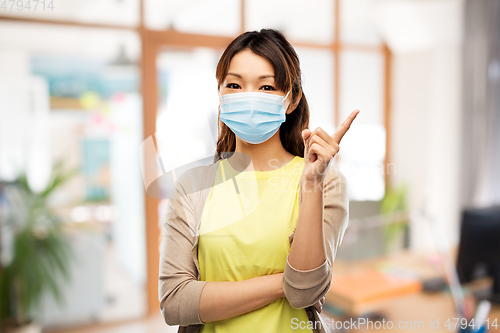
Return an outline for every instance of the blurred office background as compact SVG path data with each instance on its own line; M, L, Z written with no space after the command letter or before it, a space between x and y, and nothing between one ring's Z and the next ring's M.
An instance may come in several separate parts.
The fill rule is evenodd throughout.
M350 183L350 225L336 259L348 264L399 253L436 254L436 239L425 215L437 221L444 230L445 242L454 261L459 244L463 210L500 205L500 0L273 0L172 0L30 1L8 1L0 10L0 167L2 223L0 243L3 273L14 255L16 228L6 222L13 210L12 197L19 180L26 180L28 194L35 196L52 184L51 174L77 170L47 198L46 205L61 219L58 225L79 260L69 261L70 283L57 278L57 286L66 302L62 307L45 291L34 317L46 332L121 331L140 332L177 331L165 325L159 313L157 289L160 231L167 196L147 194L140 162L144 144L152 144L169 169L213 156L218 104L215 66L226 45L242 31L274 28L282 31L294 46L301 60L304 89L311 108L311 128L322 127L331 134L353 109L362 110L344 140L336 162ZM447 304L453 314L453 302Z

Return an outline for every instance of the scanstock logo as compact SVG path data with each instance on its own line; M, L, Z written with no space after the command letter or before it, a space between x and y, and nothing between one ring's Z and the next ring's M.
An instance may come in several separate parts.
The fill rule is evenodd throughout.
M218 159L216 152L217 131L215 126L210 126L211 121L207 118L203 121L197 122L196 131L191 128L190 131L182 131L174 130L170 131L158 132L148 137L140 144L139 153L142 176L146 193L151 197L159 199L165 199L169 197L170 191L174 186L179 177L192 169L203 166L208 166L216 162ZM247 154L230 152L225 152L221 155L226 158L236 154L235 156L241 164L246 167L251 164L251 159ZM225 181L232 181L236 184L234 177L226 178ZM215 180L219 184L224 181L217 176ZM205 187L211 187L217 183L205 184ZM194 187L185 190L192 191ZM179 132L184 133L184 135L178 135ZM199 186L197 190L204 190Z

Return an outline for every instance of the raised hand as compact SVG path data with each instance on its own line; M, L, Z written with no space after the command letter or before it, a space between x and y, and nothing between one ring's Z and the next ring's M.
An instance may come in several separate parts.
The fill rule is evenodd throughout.
M306 129L302 131L302 136L305 142L304 163L305 163L301 181L313 184L315 185L323 182L326 172L325 172L330 162L340 150L340 145L341 140L350 127L355 118L359 114L359 110L354 110L348 117L337 129L335 133L331 136L320 127L317 128L313 131Z

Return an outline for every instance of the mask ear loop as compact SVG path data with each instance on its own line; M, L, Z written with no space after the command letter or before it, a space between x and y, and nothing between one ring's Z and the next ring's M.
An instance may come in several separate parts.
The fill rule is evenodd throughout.
M283 97L283 102L286 100L289 94L292 90L291 88L288 93Z
M284 107L284 104L286 100L286 99L291 91L293 90L291 88L289 91L285 96L282 101ZM285 112L286 114L286 109Z

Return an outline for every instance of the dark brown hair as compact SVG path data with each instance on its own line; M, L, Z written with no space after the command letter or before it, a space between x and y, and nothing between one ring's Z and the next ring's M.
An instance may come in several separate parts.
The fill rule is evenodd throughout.
M275 72L275 83L278 89L286 92L292 87L292 99L291 106L299 99L297 107L290 114L286 114L286 120L280 126L280 139L284 148L290 153L296 156L304 157L304 143L300 132L309 127L309 107L302 89L301 74L299 59L293 47L286 39L282 33L273 29L262 29L258 31L249 31L241 34L231 42L222 55L217 66L216 73L219 89L227 74L231 60L237 53L247 49L271 62ZM219 129L216 151L215 161L228 157L228 153L234 152L236 147L236 136L227 125L220 120L220 109L218 119Z

